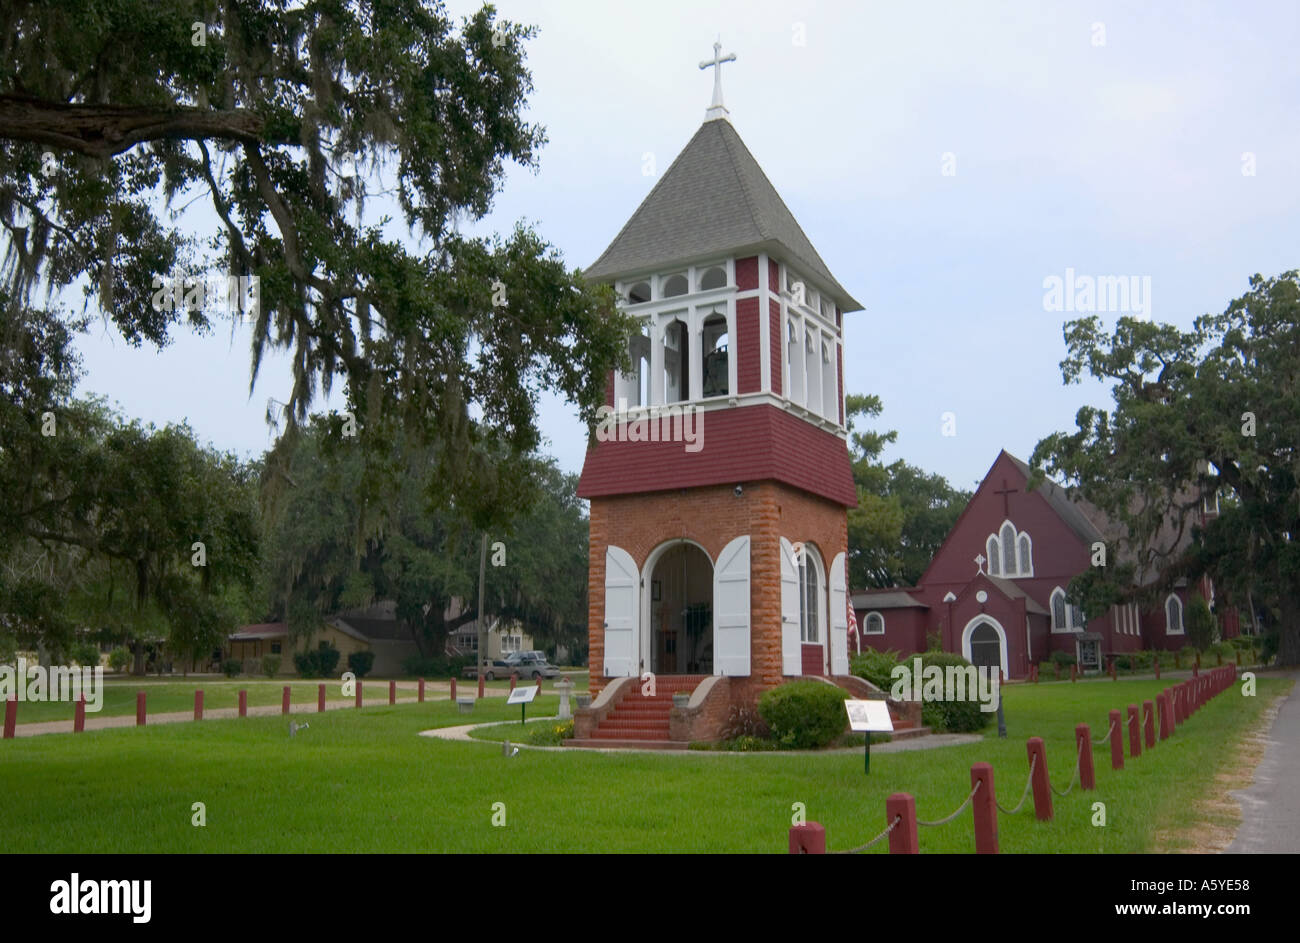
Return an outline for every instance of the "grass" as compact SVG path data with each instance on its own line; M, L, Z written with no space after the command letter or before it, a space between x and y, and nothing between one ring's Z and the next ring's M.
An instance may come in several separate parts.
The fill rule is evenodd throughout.
M920 819L938 819L955 809L969 792L969 766L975 761L993 762L999 799L1005 807L1018 801L1027 771L1025 738L1043 736L1053 783L1060 787L1070 779L1074 723L1088 721L1099 736L1105 733L1107 710L1150 697L1162 687L1154 682L1125 681L1102 684L1017 685L1004 689L1008 737L939 750L873 754L870 777L863 775L860 754L704 753L674 755L523 750L507 760L492 743L450 742L416 736L428 727L518 718L517 708L495 699L480 702L468 717L445 701L311 715L310 728L290 740L282 717L247 718L0 741L0 795L5 796L4 850L23 852L600 852L782 852L795 803L804 803L808 818L826 825L830 849L848 848L876 835L884 824L884 799L896 790L913 793ZM1098 790L1056 799L1056 821L1038 824L1031 808L999 820L1003 852L1143 852L1152 850L1156 831L1196 827L1195 801L1212 789L1225 749L1290 682L1262 677L1255 699L1227 691L1209 703L1173 735L1119 772L1110 771L1108 746L1095 746ZM970 852L973 846L969 811L946 827L920 830L921 852ZM1105 802L1108 822L1103 829L1090 825L1093 802ZM529 710L554 715L559 699L545 694ZM192 803L206 803L207 827L191 826ZM492 827L493 803L506 803L506 827Z
M135 678L115 679L105 678L102 709L97 713L88 712L86 717L134 715L137 691L146 692L147 714L193 711L195 689L204 690L204 711L238 707L238 690L247 690L247 702L250 707L280 704L284 685L289 684L293 703L316 704L318 685L325 682L327 700L333 702L351 702L355 697L342 695L338 679L305 681L292 678L239 678L232 680L207 678L182 681ZM18 704L17 723L22 724L55 721L71 721L75 706L69 701L24 701ZM387 703L388 679L367 679L363 680L363 701L366 705ZM415 696L418 679L399 681L398 698ZM475 681L458 681L458 693L473 693L476 687ZM509 690L507 681L485 682L485 688L496 691ZM585 687L585 672L582 678L575 679L576 691ZM429 679L429 684L446 684L448 679ZM555 681L545 680L542 690L550 690ZM425 696L447 698L446 691L436 696L431 691Z

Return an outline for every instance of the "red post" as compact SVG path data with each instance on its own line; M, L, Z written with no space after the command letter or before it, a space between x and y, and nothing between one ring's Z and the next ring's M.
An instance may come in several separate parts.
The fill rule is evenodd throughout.
M396 699L396 681L390 681L389 686L389 705L395 705Z
M1201 659L1200 652L1197 650L1195 657L1195 662L1193 668L1193 677L1199 676L1199 672L1201 665Z
M355 697L355 707L360 709L363 705L363 682L359 679L356 680Z
M1071 664L1070 669L1070 678L1071 682L1077 681L1077 664Z
M542 693L543 687L542 683L542 679L540 676L537 680L536 689L537 687L537 694L539 697Z
M287 685L283 687L282 696L282 714L290 714L291 698L291 687Z
M886 801L886 823L893 823L896 818L900 820L889 836L889 854L919 854L918 833L914 796L906 793L896 793L889 796Z
M1090 729L1087 724L1078 724L1076 728L1076 749L1079 754L1080 776L1080 785L1083 790L1095 790L1095 776Z
M247 691L242 689L238 693L238 715L242 718L247 716Z
M450 681L450 701L455 702L457 694L457 680L453 677Z
M1159 661L1158 657L1153 657L1153 664L1155 675L1156 680L1160 680L1160 668Z
M1139 726L1139 712L1137 706L1131 704L1127 706L1129 745L1129 752L1131 757L1137 757L1141 755L1141 742Z
M1178 685L1165 690L1170 702L1170 712L1173 730L1182 722L1178 693L1179 690Z
M518 673L512 670L510 680L510 690L514 691L516 688L518 677Z
M1146 700L1143 702L1144 714L1144 731L1145 745L1148 750L1154 747L1156 738L1155 731L1155 707L1152 700Z
M16 719L17 701L15 696L12 695L6 700L3 739L12 739L15 735Z
M791 826L789 832L789 854L826 854L825 828L817 822L809 822L803 825Z
M1168 739L1172 732L1172 711L1169 698L1167 692L1161 692L1157 697L1157 703L1159 714L1159 738L1162 740Z
M423 703L425 700L425 679L421 678L420 677L418 685L418 702Z
M1109 711L1109 741L1111 752L1112 770L1120 770L1124 768L1124 757L1122 741L1122 713L1118 709Z
M194 721L200 721L203 719L204 707L204 693L202 689L196 689L194 703Z
M998 830L996 800L992 765L986 762L978 762L971 766L971 785L973 790L978 783L980 787L972 800L972 808L974 820L975 849L977 854L997 854L999 850L998 845Z
M136 701L136 722L137 726L146 726L146 693L142 691L138 691Z
M1035 684L1039 683L1039 666L1036 664L1031 667L1032 679Z
M326 709L326 685L321 683L318 687L318 699L317 697L318 712L324 712Z
M1216 653L1217 665L1222 667L1222 654L1221 650L1217 650Z
M485 683L483 675L478 675L477 697L481 699L484 697L484 691Z
M75 705L74 714L74 733L84 732L86 701L83 693L78 699Z
M1044 743L1041 737L1031 737L1027 742L1028 758L1033 765L1032 788L1034 799L1036 816L1039 821L1051 820L1053 816L1052 797Z
M1054 662L1055 672L1055 680L1059 682L1061 675L1061 667L1059 662Z
M1117 681L1116 661L1115 657L1112 656L1110 660L1110 674L1113 681Z

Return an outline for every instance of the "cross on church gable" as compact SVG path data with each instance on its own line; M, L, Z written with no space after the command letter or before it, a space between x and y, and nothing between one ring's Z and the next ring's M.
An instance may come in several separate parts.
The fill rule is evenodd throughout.
M1009 519L1009 494L1016 493L1019 489L1007 487L1007 480L1003 477L1002 482L1003 487L1000 489L995 489L993 493L1002 495L1004 503L1004 519Z

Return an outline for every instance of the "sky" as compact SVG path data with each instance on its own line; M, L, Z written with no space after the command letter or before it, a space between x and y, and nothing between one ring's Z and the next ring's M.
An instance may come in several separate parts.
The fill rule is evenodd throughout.
M899 433L883 458L906 460L968 489L981 479L1002 447L1027 460L1040 438L1072 428L1079 407L1110 403L1105 386L1061 383L1062 325L1071 315L1045 301L1051 278L1132 276L1150 317L1187 328L1197 315L1222 311L1256 273L1271 275L1297 267L1300 242L1300 65L1294 54L1300 5L1284 3L1031 3L549 2L501 0L499 15L541 30L526 48L535 87L527 115L548 131L537 172L512 166L489 216L466 229L475 233L507 232L525 219L576 268L593 263L658 179L643 173L649 154L661 174L703 121L712 91L712 71L698 69L717 37L737 61L723 66L723 89L731 121L836 277L866 308L845 317L846 391L879 395L885 407L876 427ZM127 415L160 424L184 420L217 448L256 456L273 441L264 420L268 398L288 399L288 359L268 356L250 395L248 334L229 325L204 338L180 332L167 350L135 349L99 325L80 344L86 373L80 391L104 395ZM580 471L586 436L571 405L549 397L538 407L547 449L567 471ZM461 17L478 5L453 1L447 9ZM1100 313L1108 326L1124 311Z

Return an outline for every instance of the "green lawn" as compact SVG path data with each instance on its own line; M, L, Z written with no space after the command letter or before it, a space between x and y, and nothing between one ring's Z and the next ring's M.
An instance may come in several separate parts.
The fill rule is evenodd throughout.
M1040 734L1046 741L1052 781L1060 788L1070 779L1074 723L1085 719L1104 735L1107 710L1153 695L1156 682L1017 685L1004 691L1009 738L929 751L873 755L871 776L863 776L860 755L702 753L683 756L523 750L507 760L492 743L445 742L415 735L427 727L518 718L517 709L497 700L480 702L468 719L446 701L332 712L307 718L311 726L291 740L282 717L237 719L0 741L0 795L4 796L5 849L28 852L397 852L684 851L783 852L794 802L805 804L808 818L826 824L831 849L847 848L875 835L884 824L884 798L897 790L915 794L920 819L937 819L950 813L969 792L969 765L980 760L993 762L1000 801L1008 808L1018 800L1027 772L1024 738ZM1030 802L1018 816L999 818L1003 852L1141 852L1151 850L1154 831L1194 824L1193 800L1210 788L1225 744L1290 683L1264 678L1254 699L1225 691L1174 734L1120 772L1110 772L1108 746L1095 748L1099 790L1057 799L1055 822L1036 823ZM973 847L969 812L943 828L920 830L922 852L967 852ZM1109 823L1102 829L1089 825L1094 801L1106 802ZM558 698L546 694L528 709L538 715L554 714ZM191 804L206 803L207 827L191 826ZM506 827L492 826L493 803L506 804Z

